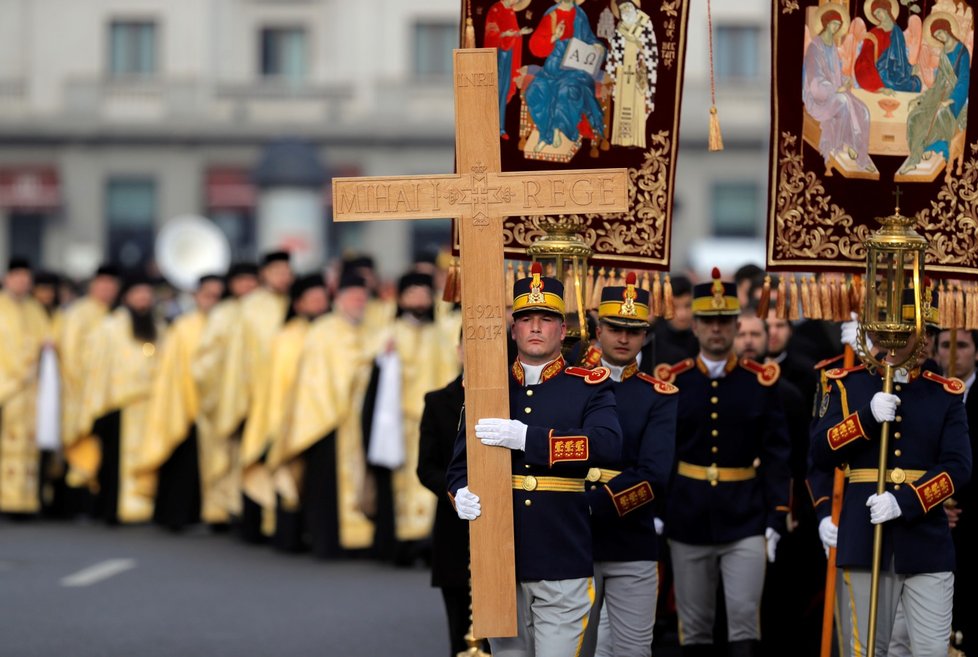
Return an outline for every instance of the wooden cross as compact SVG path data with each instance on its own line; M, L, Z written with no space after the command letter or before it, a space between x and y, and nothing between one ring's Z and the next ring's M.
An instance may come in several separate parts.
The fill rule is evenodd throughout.
M457 174L422 176L353 178L333 178L333 221L457 218L460 233L468 487L481 498L482 516L470 524L473 607L473 630L478 637L516 637L516 600L510 451L482 445L473 433L476 419L491 417L509 418L503 223L505 216L627 212L627 169L599 169L555 172L500 172L496 49L467 49L454 51Z

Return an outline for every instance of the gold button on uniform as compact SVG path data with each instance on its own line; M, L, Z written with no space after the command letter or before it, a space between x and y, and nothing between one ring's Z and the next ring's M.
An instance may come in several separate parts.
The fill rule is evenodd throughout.
M899 457L902 455L902 451L898 449L894 451L894 456Z
M532 501L528 499L524 501L524 505L528 507L532 506Z
M899 484L895 484L897 485L894 485L894 490L900 490L901 486Z
M899 439L902 437L900 432L896 432L894 433L894 437L895 439Z
M716 454L718 451L718 447L714 446L712 447L711 448L711 453Z
M711 404L717 404L718 402L718 397L715 396L710 399Z
M902 416L898 415L894 417L896 422L901 422L902 420Z
M526 390L526 395L529 396L533 396L534 393L533 390L529 389Z
M597 486L595 485L591 485L590 488L592 491L597 489Z
M906 472L901 468L893 468L891 475L891 481L895 484L901 484L905 482L906 478Z
M590 482L596 482L600 480L602 472L600 468L593 467L588 470L588 472L586 476L586 480Z
M528 414L531 413L532 409L531 407L525 407L524 410L524 412Z
M714 429L711 431L711 435L714 437L718 436L718 430Z
M717 388L718 386L718 382L717 380L713 380L711 381L711 385L713 388Z
M527 475L523 481L523 489L527 491L532 491L536 489L538 483L535 477L531 475Z
M525 469L530 469L531 467L531 465L529 464L525 464Z
M896 385L895 387L895 391L898 392L902 391L902 386L900 385Z
M711 419L716 420L718 417L718 413L716 412L712 412L711 415Z

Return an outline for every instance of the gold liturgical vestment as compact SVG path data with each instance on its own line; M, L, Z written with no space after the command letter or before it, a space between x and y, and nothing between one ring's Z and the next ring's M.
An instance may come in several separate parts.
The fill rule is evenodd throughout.
M390 334L399 357L401 369L401 407L405 463L392 473L394 501L396 538L400 541L418 540L430 536L437 498L419 482L417 471L420 435L420 422L424 406L424 394L442 388L458 376L459 368L456 350L457 338L446 338L444 328L436 323L419 324L403 318L394 322Z
M99 462L100 452L97 441L82 430L79 416L85 384L85 366L91 336L105 318L109 310L105 305L93 298L86 296L76 301L64 312L58 336L58 346L60 361L62 403L61 414L61 424L62 440L65 451L64 455L68 465L67 483L75 488L93 484Z
M365 461L361 428L361 412L364 396L370 377L373 354L367 351L365 336L366 327L354 325L338 312L333 312L312 322L305 338L291 408L287 410L280 439L275 442L269 455L269 469L274 468L276 487L286 508L297 508L301 482L296 481L295 461L302 453L335 431L337 508L340 546L345 549L363 549L373 543L373 524L362 512L362 499L365 473Z
M48 321L43 309L37 302L30 298L18 300L0 290L0 512L15 513L35 513L40 509L38 476L39 466L39 454L35 435L38 362L42 343L47 333Z
M267 374L271 341L284 320L288 299L260 287L240 300L229 299L217 305L207 321L194 369L195 377L201 391L201 423L197 429L205 457L202 461L202 481L205 489L211 492L213 499L233 516L241 512L241 490L240 431L257 393L256 388Z
M90 435L97 419L115 411L120 411L119 432L119 484L117 514L120 522L141 522L152 518L153 502L137 492L136 470L141 456L142 442L147 426L151 392L157 365L157 349L165 347L164 327L158 325L156 345L133 337L131 317L128 310L122 306L110 314L91 336L80 414L80 425L85 435Z
M154 379L137 472L138 493L152 500L156 493L156 474L182 442L186 440L198 414L199 396L192 372L193 361L197 351L206 321L206 314L195 310L178 317L168 330L166 341L158 355L158 362Z
M291 406L304 343L309 327L309 321L301 317L294 317L286 323L273 340L270 354L268 375L258 381L258 392L246 425L242 444L241 459L243 471L242 488L246 495L267 510L274 511L276 499L272 476L273 469L277 464L271 463L271 452L280 440L287 409ZM266 462L261 462L261 458L268 451Z

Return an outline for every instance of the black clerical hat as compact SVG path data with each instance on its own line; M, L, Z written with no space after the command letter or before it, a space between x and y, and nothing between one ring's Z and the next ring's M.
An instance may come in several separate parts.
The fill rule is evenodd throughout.
M290 289L290 295L293 300L297 300L308 290L321 287L325 288L325 282L321 274L311 274L297 278L292 285Z
M434 287L433 277L429 274L418 272L409 272L400 277L398 284L398 294L403 293L407 288L417 286L432 288Z
M104 263L97 268L94 275L95 277L104 276L119 278L120 274L119 268L115 265L110 263Z
M353 287L358 287L367 288L367 283L365 278L353 270L342 271L339 281L337 290Z
M17 270L31 270L31 265L27 258L18 256L14 256L9 259L7 271L10 272Z
M288 251L282 250L276 250L265 253L262 259L262 267L266 266L274 262L285 261L287 264L290 260L290 255Z
M230 280L238 276L246 275L253 276L258 276L258 267L254 263L248 262L235 262L228 268L227 279Z
M56 286L60 284L60 276L56 273L49 271L44 270L37 272L34 276L34 286Z

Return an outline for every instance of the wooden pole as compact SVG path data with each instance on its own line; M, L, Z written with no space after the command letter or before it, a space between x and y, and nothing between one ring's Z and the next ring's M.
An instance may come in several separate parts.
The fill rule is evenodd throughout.
M830 657L832 650L833 627L834 627L837 574L837 547L830 547L828 555L826 573L820 657ZM840 520L845 482L844 471L837 467L834 472L831 507L831 520L838 527ZM844 367L849 368L855 365L855 353L851 346L846 345L844 355Z
M872 564L869 621L867 644L867 657L874 657L877 628L878 605L883 535L883 523L874 525L873 559ZM886 469L887 465L890 423L887 421L882 423L880 434L879 463L877 482L877 495L881 495L886 492ZM894 367L887 361L885 369L883 392L889 394L893 393L893 379Z

